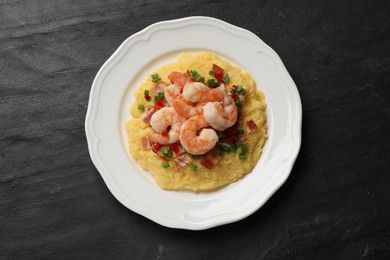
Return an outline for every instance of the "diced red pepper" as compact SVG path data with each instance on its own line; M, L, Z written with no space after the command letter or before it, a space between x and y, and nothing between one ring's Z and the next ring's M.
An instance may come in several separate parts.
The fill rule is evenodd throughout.
M154 107L154 111L158 111L159 110L163 107L164 107L164 104L162 100L156 100L156 103Z
M144 95L145 99L148 101L152 100L151 99L150 95Z
M225 134L229 136L232 136L237 134L238 130L237 128L231 127L233 128L229 128L224 131L224 135Z
M167 132L163 132L160 134L164 137L169 137L169 134Z
M235 85L234 84L231 88L232 90L236 90L237 86Z
M217 79L222 79L224 74L224 70L222 68L215 64L213 64L212 69L212 71L216 72L215 73L214 77Z
M155 151L159 151L161 149L161 145L158 143L156 143L152 145L152 147Z
M228 139L229 142L232 143L238 140L238 136L234 135L235 136L230 136Z
M178 154L180 149L179 150L179 145L177 144L171 144L170 146L170 150L176 153L177 154Z

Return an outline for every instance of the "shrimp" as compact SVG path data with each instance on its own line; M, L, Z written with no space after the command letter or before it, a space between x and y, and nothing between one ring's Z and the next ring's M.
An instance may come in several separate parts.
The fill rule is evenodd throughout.
M203 104L203 105L211 101L223 101L224 96L220 88L211 89L207 86L204 84L200 82L192 82L190 83L186 83L186 84L183 88L183 92L182 94L185 99L189 101L194 103Z
M221 102L216 101L212 102L208 102L207 104L203 106L203 114L205 119L213 128L217 130L222 131L232 126L236 123L238 115L237 107L234 101L231 96L227 94L226 90L223 90L223 101ZM218 89L222 89L221 85ZM224 88L223 84L221 84L223 87Z
M222 93L221 88L211 89L204 84L199 82L192 82L188 74L177 72L172 72L168 77L173 84L165 88L165 98L170 106L172 106L179 115L183 117L188 118L192 117L196 115L201 115L203 112L203 107L207 102L214 101L218 101L222 102L224 98L224 94Z
M214 130L210 128L205 128L211 126L205 119L202 115L197 115L190 118L182 124L180 131L180 140L181 144L186 151L191 154L196 155L200 155L205 153L214 148L218 140L218 136Z
M202 113L201 107L196 107L189 101L185 99L182 95L183 88L187 83L191 82L190 78L188 74L174 71L167 77L171 80L172 84L165 88L165 98L168 104L175 109L178 114L183 117L188 118Z
M224 96L221 90L215 89L211 89L202 83L198 82L187 82L183 88L183 92L181 93L172 91L175 89L167 89L169 98L170 105L175 109L178 114L186 118L192 117L196 115L203 115L203 105L211 101L223 101Z
M200 102L202 102L205 97L206 99L211 89L204 84L200 82L190 82L192 83L187 83L184 85L182 94L185 99L193 103Z
M180 128L185 119L176 113L172 107L164 107L159 110L153 114L150 121L153 131L150 133L149 138L151 141L156 142L162 144L170 144L174 143L179 139L180 133ZM169 127L170 127L168 134L162 134L167 132Z
M168 79L174 84L176 84L182 88L186 83L190 81L190 78L188 74L187 73L183 73L175 71L173 71L168 75Z
M195 105L189 101L187 101L181 94L176 97L176 99L172 102L172 106L179 115L183 117L188 118L198 115L201 115L203 112L203 107L200 105Z
M166 87L165 88L164 95L165 99L170 107L171 105L172 107L172 103L175 98L181 93L182 89L183 88L176 84L172 84Z

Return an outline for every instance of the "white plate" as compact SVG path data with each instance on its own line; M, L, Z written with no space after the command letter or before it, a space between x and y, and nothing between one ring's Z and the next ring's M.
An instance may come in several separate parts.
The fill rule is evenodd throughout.
M240 220L258 210L285 181L289 175L300 148L302 115L300 97L294 83L277 54L254 34L248 31L217 19L206 17L190 17L181 19L161 22L152 25L128 38L103 65L96 76L92 85L85 125L89 151L93 162L113 195L126 207L164 226L183 229L200 230ZM144 171L130 155L127 148L127 137L124 127L125 123L130 117L128 110L134 99L133 94L143 80L161 65L174 61L181 52L194 52L203 50L211 51L246 70L253 76L257 84L265 94L267 104L268 132L269 138L266 142L262 156L252 172L242 179L221 189L211 192L167 191L160 188L148 172Z

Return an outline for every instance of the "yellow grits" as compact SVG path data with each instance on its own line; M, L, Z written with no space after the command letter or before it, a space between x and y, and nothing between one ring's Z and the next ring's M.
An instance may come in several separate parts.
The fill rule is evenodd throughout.
M262 152L262 148L267 138L267 126L265 110L266 106L264 95L256 86L255 82L250 75L238 67L230 65L227 61L210 52L202 52L194 54L188 54L184 53L180 54L176 62L164 65L151 73L152 74L157 73L163 82L169 85L170 81L167 77L173 71L185 72L188 70L195 70L206 79L213 78L209 74L213 64L216 64L229 74L230 80L225 86L238 85L243 86L246 92L245 101L240 110L241 115L239 121L240 128L245 129L244 140L248 145L248 150L245 160L239 160L240 148L234 154L233 152L224 154L221 159L214 168L208 169L200 164L198 159L194 159L192 163L198 166L196 172L192 171L189 166L178 171L172 158L170 162L170 167L166 168L162 166L165 161L151 150L143 150L141 139L149 134L151 130L150 125L143 122L141 117L142 113L138 108L139 104L143 104L146 110L154 105L152 101L146 101L144 97L144 90L150 90L156 83L152 82L150 76L143 82L135 94L135 101L130 108L130 113L132 117L125 125L128 134L129 150L133 157L138 161L141 166L152 174L156 181L163 189L176 190L184 190L203 191L215 189L236 181L243 177L252 170L258 161ZM259 129L251 133L246 122L252 119Z

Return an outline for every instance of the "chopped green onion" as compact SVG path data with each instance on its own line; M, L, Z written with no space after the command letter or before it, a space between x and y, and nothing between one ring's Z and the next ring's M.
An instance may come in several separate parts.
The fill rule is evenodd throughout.
M174 153L170 150L164 147L161 149L162 154L168 158L172 158L173 154Z
M165 98L164 93L165 92L160 92L154 97L153 101L155 104L157 100L164 100L164 96Z
M213 87L217 86L218 82L218 80L214 79L208 79L206 83L208 86Z
M240 135L245 134L245 131L242 129L238 129L238 134Z
M138 106L138 110L143 111L144 111L145 108L143 104L139 104Z
M164 98L164 92L159 92L156 97L156 99L158 99L163 100Z
M229 144L223 143L221 145L222 149L223 147L224 152L228 153L231 152L231 148Z
M209 75L214 76L215 76L216 72L211 70L210 72L209 70Z
M225 153L225 151L223 147L217 147L217 154L221 156Z
M151 75L152 79L152 82L159 82L157 81L161 80L161 77L160 79L157 73Z
M144 95L149 95L149 90L145 90L144 93Z
M164 147L161 149L163 155L167 155L168 153L168 149Z
M230 93L234 95L236 93L240 94L241 95L245 95L246 91L245 90L242 86L236 86L236 88L231 90Z
M197 165L193 164L192 164L190 168L193 172L196 172L197 170Z
M241 153L239 155L239 159L243 160L246 159L246 155Z
M236 143L237 146L239 146L243 143L242 142L241 140L237 140Z
M164 167L162 168L166 168L170 167L170 166L169 162L165 162L165 164L164 162L162 166Z
M192 77L196 79L196 81L201 82L202 80L202 78L200 74L195 70L190 70L190 73Z
M230 146L233 152L237 152L236 151L238 147L239 146L235 143L229 143Z
M245 154L246 154L246 153L248 150L248 143L243 143L242 146L242 153Z
M240 107L242 105L242 101L239 99L237 99L235 103L237 107Z
M225 84L226 83L230 81L230 78L227 72L226 75L223 80Z

